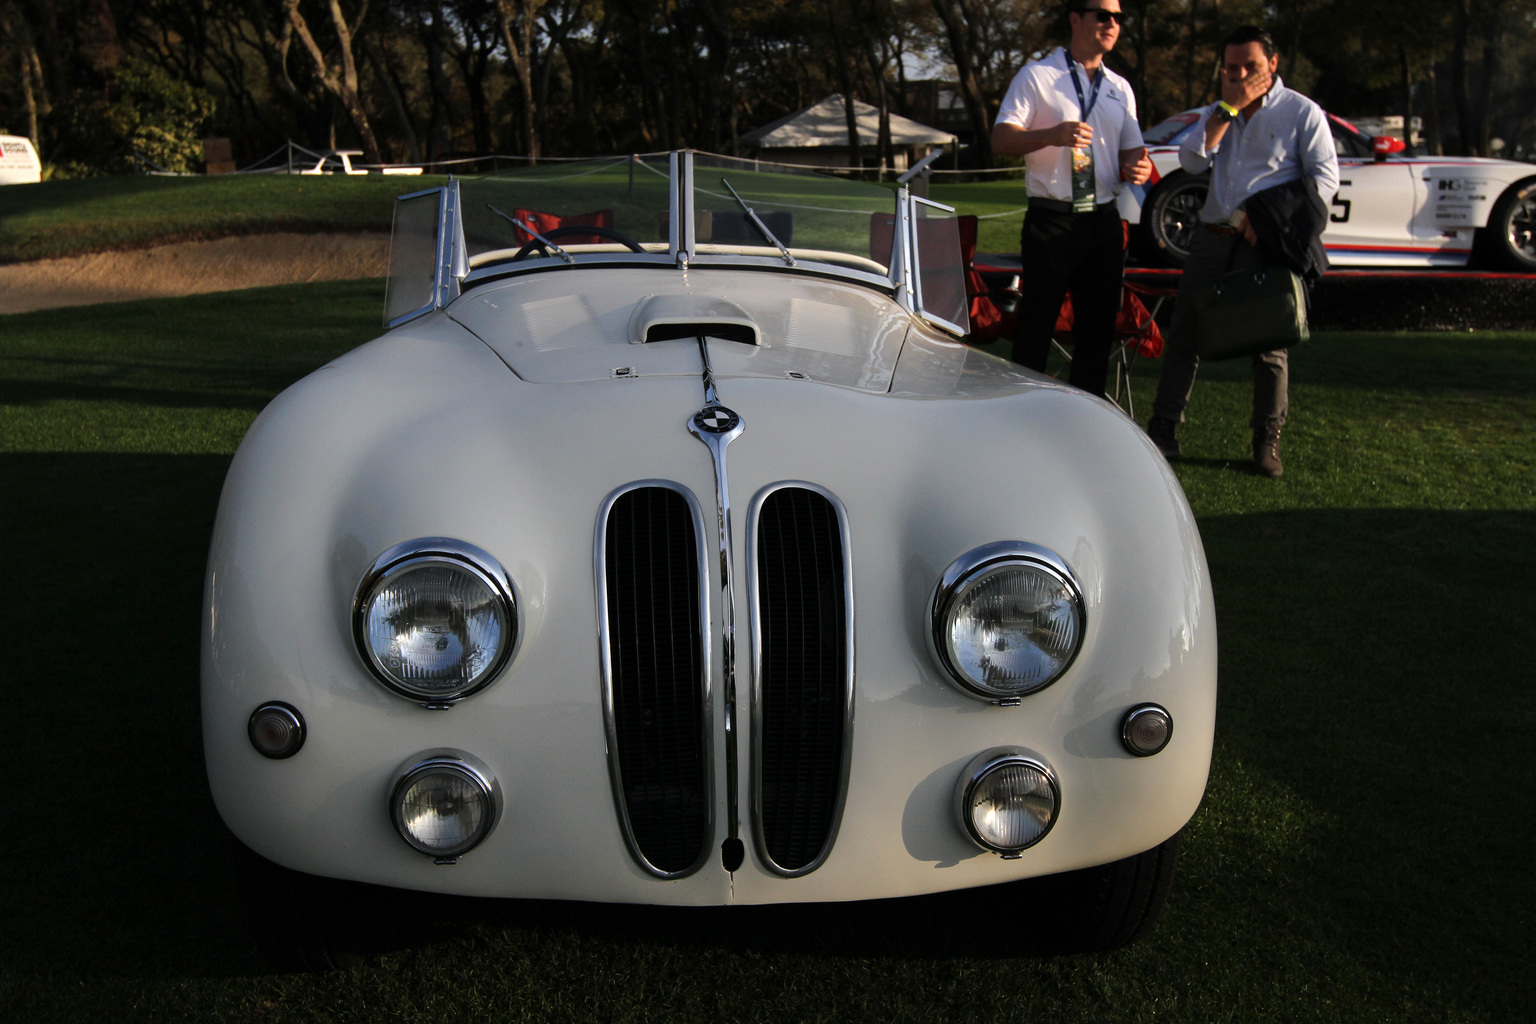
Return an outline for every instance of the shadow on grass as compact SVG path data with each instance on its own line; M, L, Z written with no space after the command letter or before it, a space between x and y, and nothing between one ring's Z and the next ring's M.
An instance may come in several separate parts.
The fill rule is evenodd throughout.
M1536 832L1536 771L1526 753L1536 702L1527 677L1536 656L1536 513L1351 510L1257 514L1202 520L1222 627L1220 749L1206 806L1193 822L1169 914L1153 939L1159 955L1190 963L1232 946L1262 971L1294 960L1298 972L1364 964L1401 990L1430 982L1460 1009L1501 1016L1535 995L1524 963L1534 935L1528 837ZM203 781L197 706L198 620L206 545L227 460L223 457L0 455L0 549L11 585L6 589L8 738L0 758L7 777L27 794L0 855L0 902L6 909L0 956L12 972L117 977L231 977L260 972L236 894L234 858ZM1008 957L1030 952L1011 940L1034 920L1027 897L1007 916L982 892L856 905L685 910L564 903L399 899L412 921L405 943L445 941L468 918L537 938L572 935L635 958L658 946L851 957Z
M1247 475L1256 475L1251 459L1230 459L1186 456L1174 461L1176 465L1181 465L1220 470L1227 470Z

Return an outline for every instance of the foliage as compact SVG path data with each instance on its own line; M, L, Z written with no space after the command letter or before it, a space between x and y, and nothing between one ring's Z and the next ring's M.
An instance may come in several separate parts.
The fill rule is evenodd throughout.
M83 161L99 170L120 167L121 151L99 141L143 130L147 146L165 126L131 117L83 125L80 109L108 103L117 65L142 60L214 98L211 133L232 137L238 161L249 164L291 139L312 148L341 145L394 161L435 160L473 151L548 157L647 151L684 146L731 153L742 133L839 92L960 135L972 166L988 162L987 129L1015 68L1061 41L1060 4L1054 0L659 0L56 0L0 0L0 123L37 136L44 159L56 164ZM1481 152L1502 138L1506 155L1536 154L1536 109L1525 100L1536 91L1536 0L1403 0L1385 17L1377 0L1121 0L1130 16L1110 65L1130 77L1146 124L1209 99L1218 43L1236 23L1255 22L1271 28L1279 44L1284 78L1346 117L1406 112L1424 118L1427 145L1451 152ZM863 147L860 160L874 166L880 150ZM956 108L939 102L953 92L964 102Z
M94 97L83 90L77 91L69 108L72 148L78 155L78 162L103 173L129 173L141 170L140 159L157 170L186 173L201 170L201 140L205 125L215 110L211 94L174 76L164 68L141 57L129 57L112 69L104 94Z

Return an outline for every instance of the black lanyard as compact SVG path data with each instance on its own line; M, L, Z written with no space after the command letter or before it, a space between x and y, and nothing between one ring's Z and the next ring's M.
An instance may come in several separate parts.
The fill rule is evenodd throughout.
M1097 101L1099 90L1105 76L1102 67L1098 75L1094 77L1092 87L1085 101L1083 88L1077 72L1077 63L1068 50L1064 47L1063 52L1076 92L1080 107L1082 120L1087 122Z

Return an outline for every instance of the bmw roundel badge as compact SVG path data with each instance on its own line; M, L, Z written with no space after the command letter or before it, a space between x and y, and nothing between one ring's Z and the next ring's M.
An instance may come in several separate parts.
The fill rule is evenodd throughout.
M738 416L731 410L725 407L716 405L707 407L694 415L693 420L694 426L701 431L716 434L722 434L730 431L736 427L740 421Z

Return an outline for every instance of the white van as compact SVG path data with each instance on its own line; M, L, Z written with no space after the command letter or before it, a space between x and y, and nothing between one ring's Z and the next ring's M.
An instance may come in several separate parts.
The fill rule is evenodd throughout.
M41 181L41 168L39 156L28 138L0 134L0 184L35 183Z

